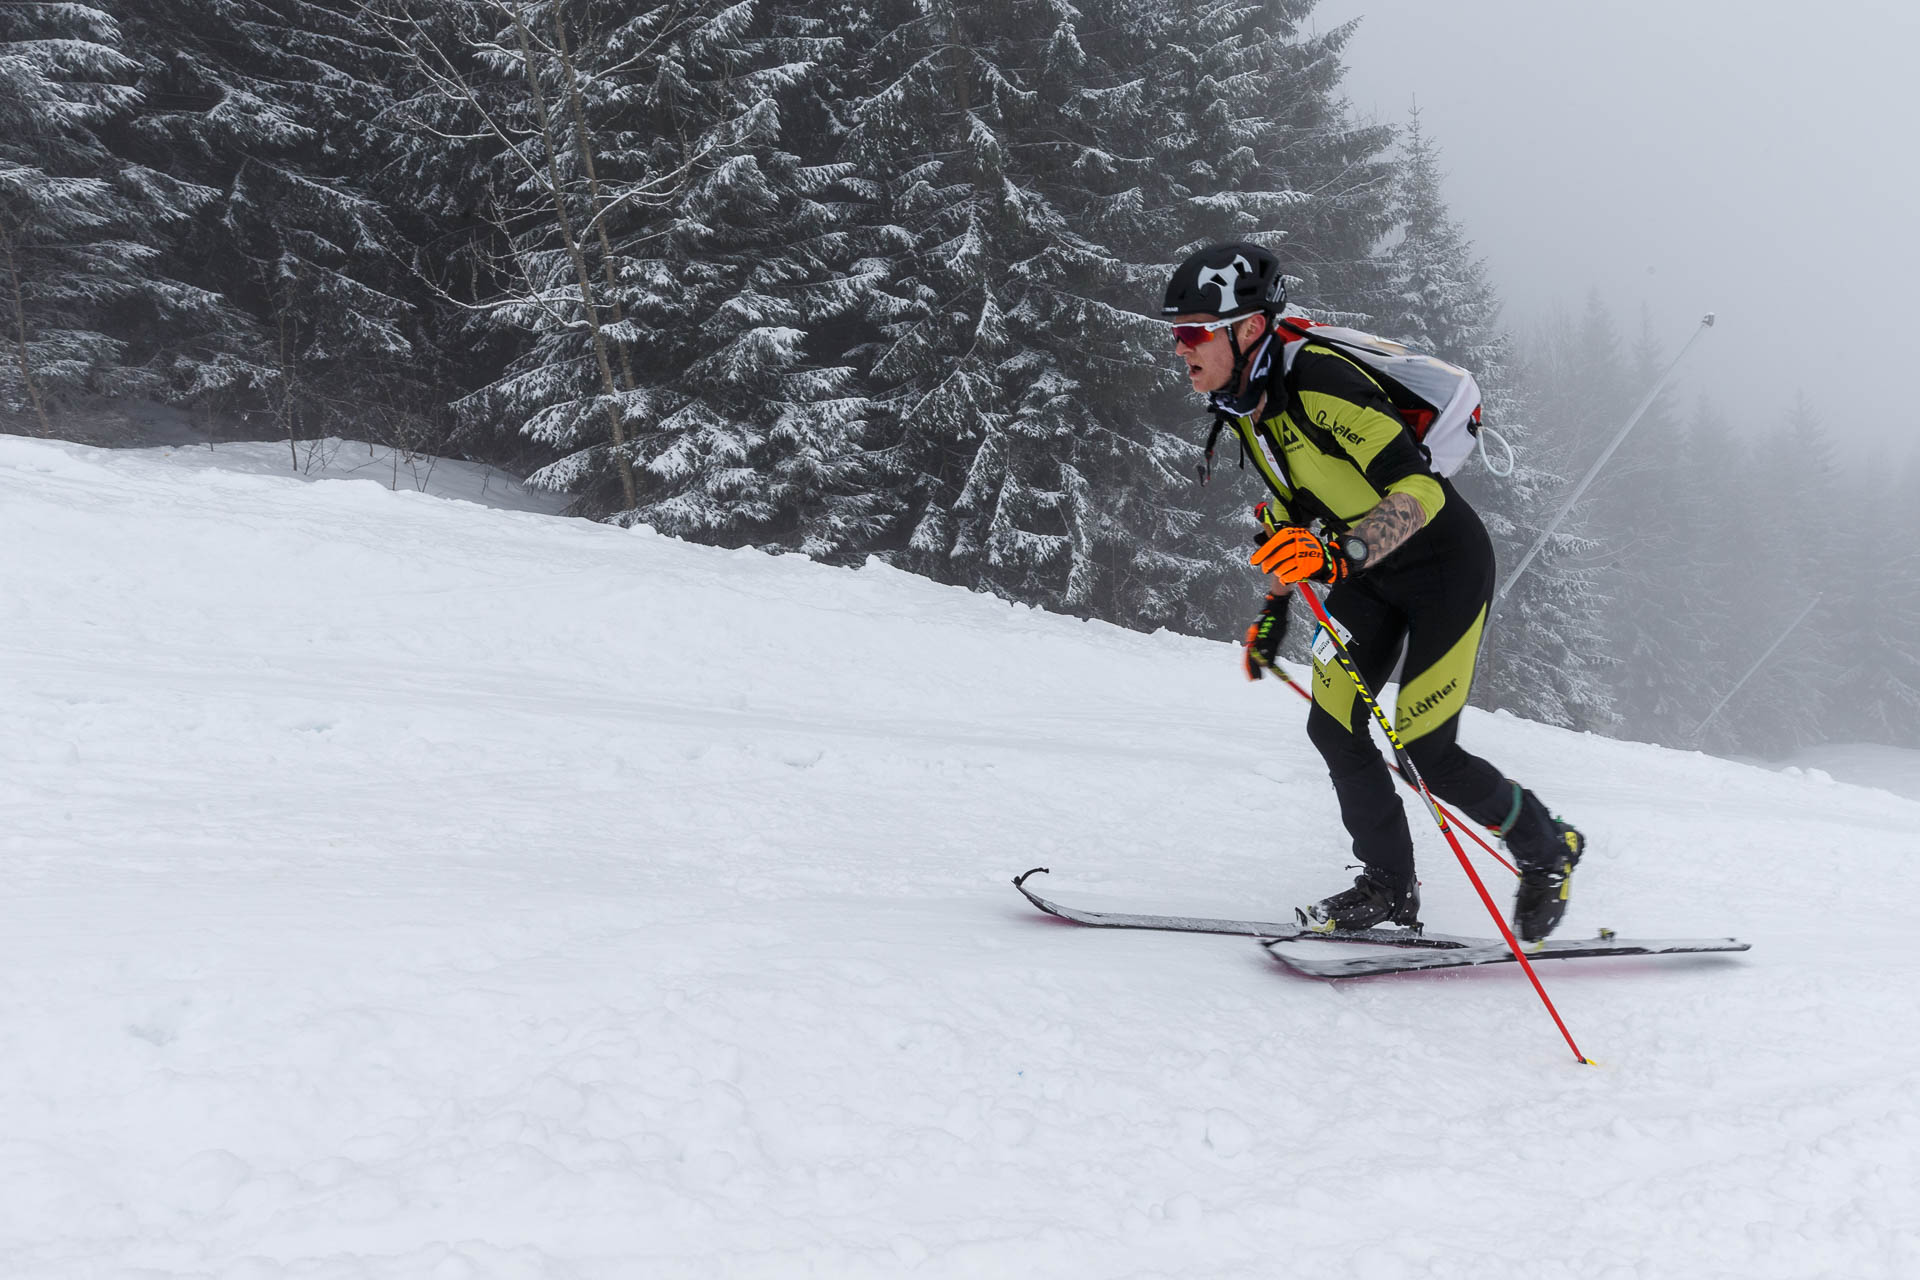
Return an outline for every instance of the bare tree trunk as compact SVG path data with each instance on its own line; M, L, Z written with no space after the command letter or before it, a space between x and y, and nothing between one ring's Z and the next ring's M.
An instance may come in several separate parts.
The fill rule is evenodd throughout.
M612 250L604 216L608 210L598 180L576 70L569 46L561 9L556 6L553 14L557 48L568 86L569 106L575 130L576 143L587 176L593 214L592 223L599 241L603 273L609 290L611 310L615 326L624 323L623 311L619 302ZM618 349L624 388L630 392L636 387L629 348L622 344Z
M403 4L381 0L358 0L358 6L438 89L478 112L486 127L531 174L546 184L563 242L573 266L598 365L620 477L629 509L638 506L637 487L618 404L622 387L616 383L599 305L593 295L591 270L568 215L560 181L552 120L535 65L535 47L557 58L566 76L575 130L590 191L592 218L589 228L597 232L606 280L610 289L617 287L605 215L620 204L634 202L664 208L699 161L713 149L709 145L686 155L673 170L623 192L616 200L608 201L598 182L576 68L559 13L555 15L558 48L538 41L529 28L524 6L505 0L491 0L487 7L513 25L526 69L545 157L530 156L506 124L494 117L450 57ZM629 349L619 347L620 381L626 391L638 389ZM486 310L447 294L428 281L445 300L463 309ZM678 17L667 29L654 35L656 45L682 28ZM616 293L611 305L612 324L625 323ZM473 292L478 292L478 264L475 260Z
M16 327L15 344L19 371L38 420L42 436L51 437L53 433L43 399L33 376L28 351L27 322L24 305L24 291L18 269L16 255L16 242L10 227L0 225L0 247L4 247L8 271Z
M956 55L953 97L961 138L967 137L968 129L965 117L970 110L971 68L971 51L963 13L956 7L953 16L952 42Z
M548 110L534 64L531 37L521 13L516 8L513 17L541 133L557 221L565 247L575 269L584 313L588 324L604 392L609 427L627 507L632 510L638 505L636 488L616 400L617 391L598 308L592 290L590 270L571 225L565 204Z
M294 400L297 380L292 352L293 340L290 334L286 299L278 298L275 315L278 344L278 363L281 374L281 392L275 412L288 436L291 468L297 472L301 469L296 442Z

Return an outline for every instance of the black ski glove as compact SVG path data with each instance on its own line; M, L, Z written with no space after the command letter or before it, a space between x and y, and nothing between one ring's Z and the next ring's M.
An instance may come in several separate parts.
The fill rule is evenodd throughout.
M1244 644L1243 661L1249 680L1261 679L1266 669L1272 669L1285 638L1289 621L1290 591L1269 593L1263 611L1249 627Z

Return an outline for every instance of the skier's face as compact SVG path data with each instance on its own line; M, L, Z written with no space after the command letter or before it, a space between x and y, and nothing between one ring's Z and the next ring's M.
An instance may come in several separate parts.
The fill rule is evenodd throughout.
M1174 351L1185 363L1192 387L1198 393L1205 394L1224 389L1232 376L1234 361L1233 343L1228 340L1226 327L1204 331L1206 340L1188 342L1188 333L1176 331ZM1231 327L1242 351L1247 351L1265 329L1265 316L1254 315L1245 318ZM1218 319L1204 314L1181 315L1173 322L1177 325L1205 325Z

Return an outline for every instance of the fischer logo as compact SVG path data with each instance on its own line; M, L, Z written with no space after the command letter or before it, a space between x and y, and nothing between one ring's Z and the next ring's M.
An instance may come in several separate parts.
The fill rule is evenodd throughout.
M1236 304L1238 280L1244 275L1251 273L1253 269L1250 263L1242 255L1236 255L1232 262L1222 267L1205 269L1200 272L1197 281L1197 288L1204 288L1211 285L1217 288L1220 294L1220 307L1222 311L1231 310Z

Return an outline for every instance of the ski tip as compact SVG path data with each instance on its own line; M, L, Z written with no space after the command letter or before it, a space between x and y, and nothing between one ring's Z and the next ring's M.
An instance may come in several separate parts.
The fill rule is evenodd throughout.
M1016 888L1022 887L1025 880L1035 874L1050 874L1050 869L1046 867L1034 867L1014 878L1012 882Z

